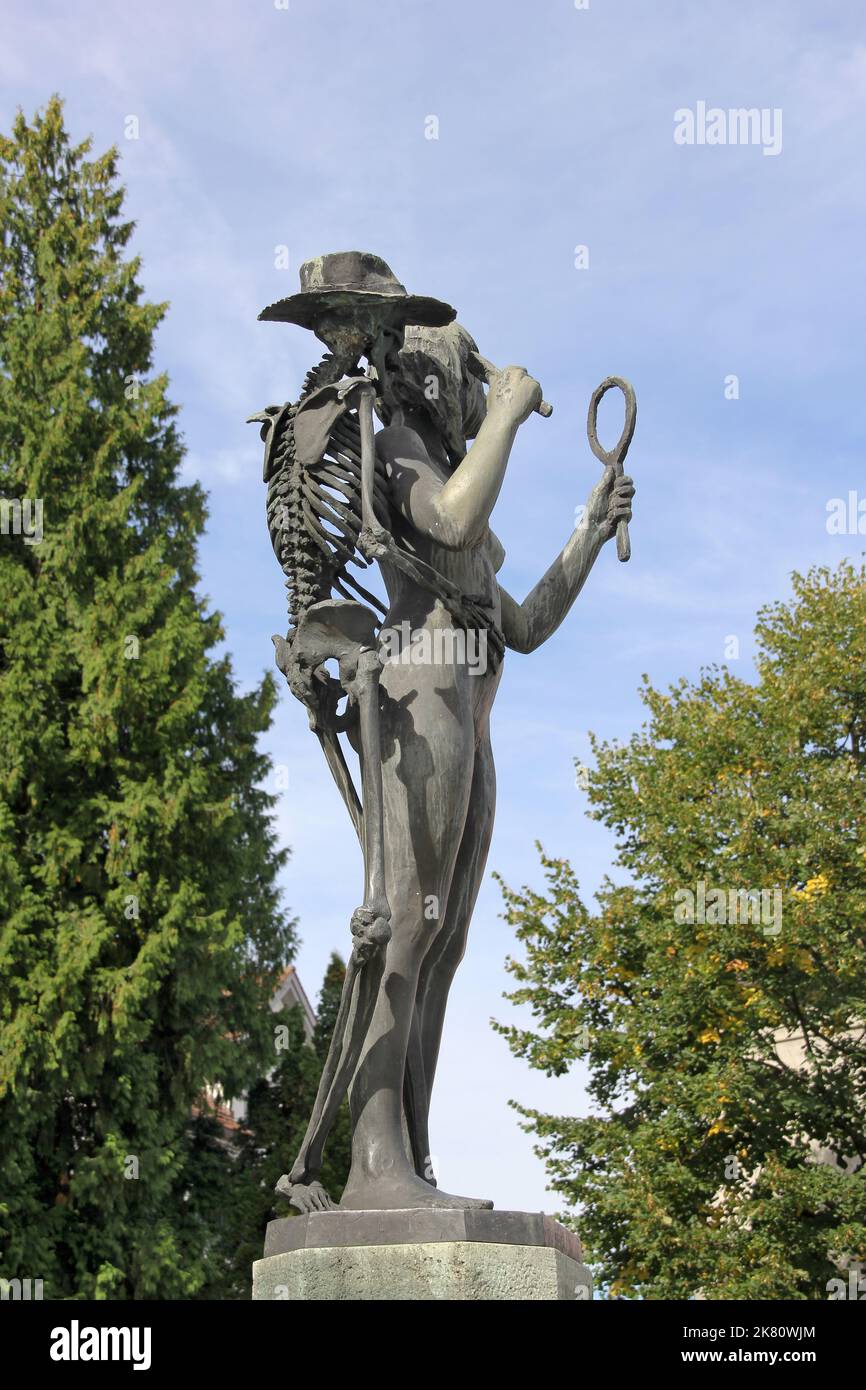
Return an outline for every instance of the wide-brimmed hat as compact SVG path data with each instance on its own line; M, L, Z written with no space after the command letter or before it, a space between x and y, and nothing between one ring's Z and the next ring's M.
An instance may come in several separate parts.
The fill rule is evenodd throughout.
M434 298L409 294L384 261L371 253L349 251L326 254L303 263L300 269L301 292L268 305L258 316L259 320L289 322L313 330L322 313L364 306L387 310L389 322L399 327L414 324L435 327L443 326L455 319L456 309Z

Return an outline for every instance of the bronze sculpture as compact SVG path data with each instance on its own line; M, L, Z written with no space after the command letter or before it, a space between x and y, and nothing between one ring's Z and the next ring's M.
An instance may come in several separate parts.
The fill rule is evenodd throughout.
M633 485L621 468L634 428L634 393L620 378L608 378L592 397L588 427L591 447L606 466L569 541L525 601L518 604L497 582L505 551L488 526L518 427L534 411L550 414L538 384L519 366L498 370L484 358L447 303L409 295L384 262L368 253L348 252L318 258L301 268L302 292L267 308L259 317L311 327L329 350L306 380L298 402L261 411L269 530L289 591L289 634L274 638L277 663L305 707L364 849L365 900L352 916L353 947L334 1035L306 1136L292 1168L277 1187L303 1213L334 1206L318 1180L323 1146L338 1106L348 1089L353 1135L352 1164L342 1209L490 1207L490 1201L441 1193L430 1170L428 1112L449 988L462 954L490 843L496 792L488 723L506 649L532 652L562 623L605 542L616 534L619 558L627 559ZM611 452L597 444L597 401L614 384L625 392L627 418L621 439ZM378 561L389 602L385 606L354 577L353 568ZM485 670L470 668L460 638L475 633L485 650ZM342 733L360 755L362 799L355 789L340 741ZM417 635L438 659L406 659ZM338 662L339 679L327 672L328 660ZM384 426L374 437L374 409Z

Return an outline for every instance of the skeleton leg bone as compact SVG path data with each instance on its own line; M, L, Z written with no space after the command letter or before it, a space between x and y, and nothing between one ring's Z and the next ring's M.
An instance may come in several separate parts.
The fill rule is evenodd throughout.
M329 602L310 607L294 638L293 657L298 663L319 665L331 656L339 658L341 685L358 702L364 815L362 821L365 875L365 901L352 916L353 947L331 1043L307 1130L291 1172L280 1179L276 1189L302 1211L326 1208L332 1204L318 1181L325 1141L355 1069L378 992L383 968L383 949L390 937L390 910L385 892L384 842L378 698L380 663L368 624L376 620L361 605Z

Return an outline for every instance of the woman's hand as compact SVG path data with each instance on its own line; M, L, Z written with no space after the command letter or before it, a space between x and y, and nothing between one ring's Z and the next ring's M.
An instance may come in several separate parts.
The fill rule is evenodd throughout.
M499 415L515 426L521 425L542 402L542 389L539 383L528 375L524 367L510 366L497 372L490 383L487 398L487 415Z
M609 540L615 533L620 520L630 521L632 516L632 501L635 491L633 479L627 475L616 476L613 467L607 467L586 503L584 522L597 530L603 543Z

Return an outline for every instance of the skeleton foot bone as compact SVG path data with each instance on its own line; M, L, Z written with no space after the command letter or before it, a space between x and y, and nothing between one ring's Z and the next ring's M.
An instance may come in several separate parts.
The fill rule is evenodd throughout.
M303 1214L319 1211L335 1210L336 1206L321 1183L314 1181L308 1184L291 1182L289 1176L283 1174L275 1187L275 1193L284 1197Z

